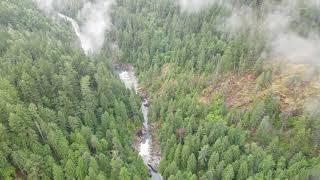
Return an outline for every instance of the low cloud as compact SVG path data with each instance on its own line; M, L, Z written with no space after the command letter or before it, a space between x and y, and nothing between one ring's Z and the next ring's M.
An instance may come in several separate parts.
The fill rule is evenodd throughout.
M255 2L250 5L243 3L238 3L234 0L227 0L223 1L217 0L177 0L182 12L195 13L207 8L216 3L225 6L230 12L230 16L225 18L225 23L222 28L218 27L221 30L228 33L232 36L237 34L240 31L254 30L257 28L264 31L269 39L270 44L268 55L272 57L282 57L293 62L316 63L320 63L320 52L318 48L320 44L320 38L319 33L315 33L316 30L309 33L303 36L292 28L292 21L296 19L300 16L299 11L303 8L307 9L310 8L320 8L320 0L305 0L303 1L299 0L281 1L275 0L267 1L265 0L260 2L260 15L258 16L257 6ZM301 23L302 19L297 22Z
M46 13L50 13L54 11L56 7L57 8L61 8L65 6L65 2L62 0L32 0L38 5L39 9L40 9L46 12Z
M178 0L178 3L182 11L191 12L197 12L208 7L216 2L220 2L220 0Z
M284 57L289 60L293 62L300 63L304 63L319 64L320 57L320 53L319 49L320 45L320 40L318 36L310 37L306 38L306 37L299 36L298 34L290 32L290 33L283 34L279 34L278 37L273 40L271 46L271 56L282 57Z
M68 2L61 0L34 0L40 9L47 13L52 14L57 14L64 19L72 23L73 28L81 43L82 48L86 54L99 52L102 47L104 43L106 31L110 29L112 25L111 20L110 13L112 5L115 3L115 0L106 0L82 1L83 7L79 11L77 18L78 22L76 20L66 16L62 14L58 11L62 9L67 5Z
M269 55L272 57L282 57L292 62L297 63L304 63L319 64L320 57L320 53L318 49L320 43L320 39L318 34L313 32L309 32L308 34L303 36L294 30L291 25L292 21L299 16L299 10L302 8L319 7L319 0L307 0L303 2L305 4L301 4L301 1L295 0L271 6L271 11L265 16L264 23L265 28L270 32L270 42L271 40L270 48L271 50Z
M114 3L114 1L112 0L99 0L94 3L88 2L87 2L81 10L78 16L78 19L82 20L83 24L80 26L80 31L82 38L83 36L82 46L85 52L96 52L100 50L104 43L105 36L105 32L111 28L112 24L110 15L111 7Z
M244 27L248 27L253 26L256 21L254 21L254 16L251 8L250 8L246 6L245 6L237 8L234 12L233 11L230 17L226 19L225 26L225 31L227 31L231 33L232 34L237 32Z

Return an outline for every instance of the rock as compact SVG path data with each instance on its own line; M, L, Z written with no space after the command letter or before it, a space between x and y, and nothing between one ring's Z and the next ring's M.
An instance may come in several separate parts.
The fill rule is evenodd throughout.
M149 107L150 105L149 101L147 100L146 99L143 103L143 104L145 107Z
M150 164L152 163L149 163L147 164L150 169L154 172L157 173L157 170Z
M137 129L136 136L138 136L139 138L143 137L144 133L144 130L143 129L139 129L138 131Z

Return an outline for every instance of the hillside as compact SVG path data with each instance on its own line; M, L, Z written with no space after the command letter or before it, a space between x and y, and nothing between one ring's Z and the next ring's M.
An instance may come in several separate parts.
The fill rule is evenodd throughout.
M263 66L271 71L271 78L265 83L261 83L262 79L265 74L262 74L257 77L256 72L251 72L243 74L231 74L224 77L211 83L209 87L203 90L199 99L202 103L209 103L214 94L223 91L225 97L226 105L229 107L245 107L250 105L255 99L260 98L262 99L270 92L274 93L275 98L279 101L280 109L283 112L295 111L296 110L300 112L304 110L305 107L312 99L316 101L320 94L319 74L317 72L317 68L314 68L312 64L295 64L288 62L283 62L280 64L276 61Z
M113 72L107 59L100 55L89 57L84 54L76 43L77 38L68 24L50 18L36 7L31 1L25 0L0 1L0 157L0 179L114 179L129 174L136 178L147 177L147 171L137 153L131 148L132 134L142 121L139 109L139 98L128 91Z
M309 32L319 33L318 21L314 19L319 12L318 6L312 6L313 2L295 1L287 4L283 1L258 2L238 1L228 1L220 3L213 1L180 1L176 3L168 0L150 1L139 0L134 2L120 1L113 15L115 26L110 34L118 45L120 59L133 64L137 67L140 79L151 98L151 106L150 118L158 128L157 132L162 152L162 158L159 168L164 179L303 179L317 174L319 166L319 117L316 108L318 103L319 87L316 46L317 39L308 39ZM206 2L210 2L208 6L203 6Z
M320 26L320 3L316 0L223 0L9 0L2 0L0 4L0 179L48 179L61 180L65 179L92 180L105 179L120 180L157 179L170 180L205 180L320 179L320 169L320 82L319 64Z

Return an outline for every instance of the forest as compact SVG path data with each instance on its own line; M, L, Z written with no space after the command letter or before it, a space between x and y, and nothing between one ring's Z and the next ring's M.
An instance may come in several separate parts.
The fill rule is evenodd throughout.
M282 111L281 102L274 91L267 88L275 78L277 69L267 65L266 58L261 56L261 52L270 50L270 40L265 32L257 27L241 27L236 34L216 28L228 19L231 12L221 4L215 4L200 12L193 14L183 12L170 0L145 0L130 1L123 0L117 2L117 7L113 14L115 28L110 33L119 46L121 60L134 64L139 70L139 76L152 98L150 119L159 124L158 137L161 146L162 156L159 169L164 179L174 180L185 179L303 179L313 176L318 177L319 160L319 111L315 110L311 112L306 111L297 113ZM249 73L255 78L255 91L251 103L243 107L237 107L227 106L225 94L226 90L221 87L207 104L199 101L202 91L210 84L225 80L232 74L239 76L244 76ZM319 33L320 22L318 18L320 10L305 4L301 1L297 8L301 11L290 23L291 29L302 36L315 28ZM239 6L250 7L257 22L261 21L271 7L260 5L255 1L234 1L235 8ZM258 96L258 91L268 90L263 97Z
M140 84L150 100L149 120L154 128L155 142L160 146L161 160L157 169L164 180L189 180L278 179L318 179L320 175L320 120L319 57L318 51L320 27L320 3L315 0L295 0L288 4L285 0L201 0L197 1L173 0L113 0L109 9L110 13L104 17L113 25L104 30L101 49L97 52L87 54L81 48L80 41L68 22L59 20L53 15L53 10L75 18L81 26L87 21L77 14L86 1L78 0L67 1L62 7L57 0L48 13L36 4L42 0L1 0L0 8L0 179L76 179L81 180L110 179L115 180L150 179L148 168L133 147L135 131L142 126L143 116L140 110L141 98L123 85L114 69L114 63L130 64L135 68ZM100 0L89 0L94 3Z
M0 1L0 37L1 41L0 66L0 135L0 179L26 178L31 179L91 179L126 179L130 175L135 179L142 177L147 177L147 171L141 158L133 150L130 145L132 140L131 134L141 123L139 108L139 97L127 90L114 73L106 57L101 55L87 57L73 42L77 38L66 23L58 23L45 16L28 0Z

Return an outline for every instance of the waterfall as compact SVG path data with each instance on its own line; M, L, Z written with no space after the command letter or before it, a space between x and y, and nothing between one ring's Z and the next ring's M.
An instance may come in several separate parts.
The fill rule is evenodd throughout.
M138 151L139 151L139 155L141 156L144 161L150 172L150 174L153 180L160 180L162 179L161 175L156 172L155 167L158 162L159 164L160 156L156 156L152 154L152 138L151 134L149 130L148 115L148 111L149 109L147 105L149 100L145 98L142 103L141 106L141 110L143 114L143 127L145 132ZM83 33L82 34L81 29L78 24L75 20L67 16L60 13L58 13L58 16L63 19L70 22L71 23L75 33L80 41L83 51L87 54L93 50L92 47L94 47L92 43L90 38ZM138 81L133 70L129 71L126 70L119 72L119 76L122 81L125 85L128 88L138 93ZM156 160L156 165L155 163Z
M79 26L77 22L73 19L67 16L60 13L58 13L58 16L65 20L70 22L77 36L80 41L81 45L81 47L85 53L85 55L86 53L87 55L91 48L89 41L90 42L88 38L84 35L82 34Z
M142 139L142 140L139 145L139 150L138 148L139 154L148 168L152 179L153 180L160 180L162 179L161 175L157 172L155 168L159 162L160 160L160 156L156 155L153 153L152 144L152 137L149 126L148 115L149 110L148 103L148 99L144 97L142 102L141 105L141 109L143 116L143 121L144 119L143 125L144 133ZM139 86L137 77L136 77L132 67L131 66L130 70L122 70L118 72L120 78L124 84L127 88L138 93L138 88Z

